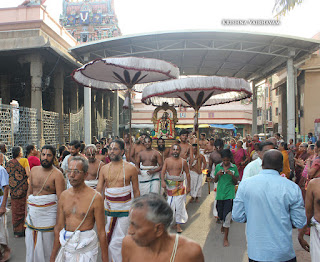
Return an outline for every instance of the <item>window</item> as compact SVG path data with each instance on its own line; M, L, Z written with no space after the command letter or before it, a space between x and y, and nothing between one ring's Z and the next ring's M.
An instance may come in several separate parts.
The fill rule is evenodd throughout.
M186 113L184 113L180 112L180 118L186 118Z
M260 108L258 109L257 110L257 115L258 117L261 116L262 112L261 108Z
M209 118L214 118L214 112L209 112L208 115Z
M275 115L279 115L279 108L277 106L275 110Z

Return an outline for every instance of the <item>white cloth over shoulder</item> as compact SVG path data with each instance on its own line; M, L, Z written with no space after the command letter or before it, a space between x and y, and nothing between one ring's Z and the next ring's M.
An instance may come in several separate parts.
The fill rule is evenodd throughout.
M86 180L84 181L87 186L92 188L95 189L96 189L98 182L98 180Z
M198 174L197 172L190 170L190 177L191 181L190 192L191 197L195 198L197 197L201 197L202 189L203 178L202 174Z
M60 235L59 239L61 244L61 248L55 260L57 262L93 262L97 261L98 253L98 241L96 233L94 230L89 230L82 232L78 230L74 232L67 231L64 229L60 230Z
M25 242L26 244L26 262L49 262L53 246L54 240L54 234L53 230L56 223L57 203L57 198L56 194L52 194L48 195L44 195L40 196L29 195L27 202L26 232Z
M311 220L312 225L310 231L310 250L311 260L312 262L316 262L320 261L320 224L318 221L317 222L313 216Z
M159 166L144 166L140 164L140 169L141 173L138 177L139 181L139 185L140 193L141 196L150 193L155 193L160 194L160 173L158 172L151 175L150 176L147 172L150 170L156 169Z
M167 201L171 208L172 208L175 219L175 222L178 224L182 224L186 223L188 219L188 215L186 209L186 195L184 194L185 195L172 196L168 196L168 197Z

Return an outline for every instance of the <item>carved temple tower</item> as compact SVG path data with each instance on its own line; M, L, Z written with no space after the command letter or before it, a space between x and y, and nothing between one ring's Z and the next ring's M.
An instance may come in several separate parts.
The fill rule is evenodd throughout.
M112 37L120 36L121 32L119 27L117 18L114 11L114 0L63 0L63 13L60 18L60 22L74 37L79 43L83 43L102 39Z

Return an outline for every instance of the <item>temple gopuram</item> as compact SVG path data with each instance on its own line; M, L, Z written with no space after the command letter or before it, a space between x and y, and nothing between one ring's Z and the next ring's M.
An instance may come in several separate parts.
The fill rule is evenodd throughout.
M106 38L114 37L122 35L120 29L118 25L118 21L114 11L114 0L63 0L63 13L60 18L60 24L66 28L71 35L80 43L82 43L99 40Z

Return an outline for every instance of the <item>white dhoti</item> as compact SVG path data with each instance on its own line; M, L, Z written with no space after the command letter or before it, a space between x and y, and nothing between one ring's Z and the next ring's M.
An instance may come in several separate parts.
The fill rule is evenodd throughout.
M96 189L98 182L98 180L85 180L85 184L89 187L90 187L94 189Z
M201 197L202 189L203 178L202 173L200 174L196 173L198 172L192 171L190 169L190 180L191 178L190 193L191 197L195 198L197 197Z
M167 201L171 208L172 208L174 217L177 224L182 224L186 223L188 219L188 215L186 209L186 195L179 195L177 196L168 196Z
M48 195L37 196L29 195L27 202L27 215L25 224L26 228L25 234L26 234L25 240L26 246L26 262L33 262L50 261L50 258L53 246L54 240L54 233L53 231L56 224L57 204L57 198L56 194L52 194Z
M0 217L0 244L3 245L8 245L9 239L8 235L7 222L7 215L6 213L4 214Z
M316 262L320 261L320 223L313 217L312 216L311 223L312 225L310 231L310 250L311 260L312 262Z
M128 230L129 224L129 211L132 201L131 189L131 185L127 186L114 188L105 188L105 212L107 216L107 223L105 229L107 233L108 251L109 261L116 262L122 262L122 256L121 251L123 238L126 236Z
M156 169L158 167L156 166L146 166L140 165L140 169L141 173L138 177L139 181L139 186L140 194L141 196L150 193L155 193L160 194L160 173L158 172L154 174L150 175L147 172L150 170Z
M88 230L82 232L78 230L74 232L67 231L63 228L60 232L59 241L60 239L61 248L55 260L57 262L92 262L97 261L98 253L98 241L96 233L94 230Z
M108 249L109 251L109 261L116 262L120 262L122 261L122 257L121 253L122 245L123 238L127 235L127 233L129 226L129 218L127 217L113 217L107 216L107 221L105 229L107 233L107 239L109 243Z

